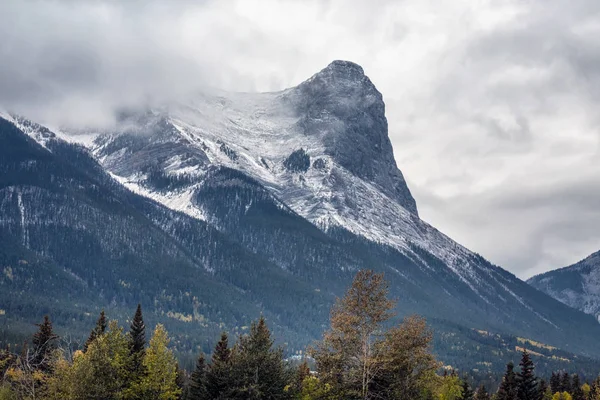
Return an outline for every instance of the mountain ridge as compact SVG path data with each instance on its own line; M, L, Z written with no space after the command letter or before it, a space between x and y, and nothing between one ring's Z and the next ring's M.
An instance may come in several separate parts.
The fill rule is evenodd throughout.
M594 316L600 323L600 250L578 262L569 266L550 271L534 276L527 280L530 285L569 306Z
M356 270L369 268L386 273L392 294L399 299L399 315L419 313L436 322L436 329L448 329L445 318L467 327L534 338L569 351L600 357L600 349L595 340L600 329L594 319L563 305L457 243L418 218L416 204L393 157L382 97L361 69L337 61L302 84L277 93L200 95L157 111L123 113L114 130L52 131L21 117L5 115L0 130L4 141L27 137L31 142L13 153L0 153L0 164L6 180L0 187L0 205L7 216L0 224L0 233L21 243L24 251L43 255L60 268L67 269L96 289L83 298L87 304L99 298L119 309L132 303L141 292L153 318L168 318L168 314L187 316L176 328L180 341L191 347L190 330L204 328L206 336L225 326L241 330L247 320L264 310L296 350L319 335L326 323L330 304L340 295ZM56 163L70 166L45 171L31 154L42 152ZM23 223L20 207L39 210L38 224ZM1 275L0 282L23 291L27 281L16 283ZM33 242L21 241L26 224L29 228ZM13 259L16 277L27 272ZM72 174L80 168L87 179L76 180ZM96 199L116 199L109 208ZM33 187L34 194L22 197L24 187ZM146 281L134 278L136 270L144 272ZM44 172L48 179L41 182L34 172ZM83 205L88 212L66 213ZM102 222L104 218L115 223L115 229ZM353 159L356 147L364 152ZM65 190L75 196L58 196ZM20 310L15 302L11 312ZM80 244L72 251L71 242Z

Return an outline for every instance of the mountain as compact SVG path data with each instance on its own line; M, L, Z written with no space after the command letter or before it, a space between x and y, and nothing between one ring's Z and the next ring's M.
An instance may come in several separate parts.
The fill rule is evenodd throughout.
M398 300L398 316L416 313L426 316L438 334L437 353L457 362L457 342L478 349L473 329L529 338L578 354L600 357L600 325L591 317L558 302L462 246L419 218L417 205L393 157L383 98L359 65L344 61L336 61L298 86L274 93L197 93L178 102L147 110L127 110L118 114L115 128L100 130L49 129L18 115L3 113L0 120L0 182L0 258L5 272L0 277L1 295L0 338L51 311L58 324L91 327L95 312L103 308L123 320L142 301L149 321L166 321L180 352L195 352L200 345L207 352L221 329L242 333L250 320L263 313L292 353L320 336L328 323L329 309L336 296L341 295L358 269L369 268L386 273L392 296Z
M570 266L540 274L533 277L527 281L530 285L569 306L594 316L600 323L600 251Z

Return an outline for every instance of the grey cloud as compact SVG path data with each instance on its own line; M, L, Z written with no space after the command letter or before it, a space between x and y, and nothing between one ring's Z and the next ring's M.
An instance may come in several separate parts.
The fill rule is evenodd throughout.
M82 113L81 121L87 121L94 112L100 118L111 118L115 108L140 104L159 96L166 98L179 95L190 87L197 87L207 81L205 67L188 59L177 47L177 34L172 30L180 15L175 7L164 7L157 3L149 2L144 5L140 2L120 3L41 1L22 2L9 0L0 4L0 35L3 39L0 48L0 104L44 119L54 114L71 122L76 122L78 113Z
M431 194L427 189L415 188L416 197L422 199L421 212L430 215L443 225L452 227L445 232L496 263L517 273L524 278L547 270L569 265L600 247L600 233L597 228L600 217L600 194L597 189L600 185L600 179L596 177L565 184L559 182L541 188L533 182L515 185L514 180L482 194L460 195L452 197L438 197Z

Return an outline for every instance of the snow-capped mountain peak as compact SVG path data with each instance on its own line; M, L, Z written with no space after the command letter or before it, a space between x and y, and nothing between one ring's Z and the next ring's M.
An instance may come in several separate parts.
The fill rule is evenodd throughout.
M26 169L16 191L12 185L2 192L5 209L14 210L1 226L26 248L44 253L63 251L62 227L77 228L77 238L98 224L97 235L86 244L100 250L114 272L129 270L128 257L122 258L124 249L151 271L164 265L175 268L181 263L200 270L246 294L263 305L276 290L297 290L295 299L311 302L314 294L337 295L344 282L356 269L371 268L387 272L404 310L444 319L450 314L464 326L505 330L518 334L543 332L545 337L561 344L574 328L569 325L573 318L594 331L600 329L592 318L575 311L533 289L519 279L458 244L419 218L416 204L393 157L383 98L359 65L338 60L297 86L275 93L239 93L213 92L197 94L160 108L119 114L115 129L79 131L66 128L54 133L23 118L0 118L3 134L20 152L16 158L4 155L7 172L37 164L38 174ZM46 184L60 196L48 200L56 211L30 219L31 211L39 207ZM177 281L178 273L168 273L165 282L151 281L163 290L186 291L187 280ZM162 245L138 240L141 233L159 235ZM125 226L140 221L140 211L151 228ZM75 263L70 265L92 280L93 273ZM33 183L40 186L35 195L22 190ZM125 224L114 238L110 232L115 223ZM79 202L80 214L70 215L74 202ZM123 190L123 186L150 199L155 203ZM274 289L262 283L280 279ZM65 195L64 188L69 188L76 196ZM46 226L58 226L58 235ZM155 251L149 259L143 249ZM104 192L103 202L97 203L99 193ZM50 178L39 181L41 171ZM84 265L91 259L83 252ZM78 175L77 165L87 172ZM203 298L211 305L208 291ZM84 146L70 146L64 140ZM585 343L578 343L578 348L585 350ZM28 160L33 153L39 160ZM273 309L280 316L285 310Z
M389 246L416 260L425 268L431 267L419 252L424 251L435 257L479 298L485 302L498 290L527 307L524 301L504 284L507 278L487 265L482 266L477 256L419 218L415 201L394 159L382 96L357 64L346 61L336 61L297 86L275 93L204 93L157 110L119 115L119 128L111 131L61 133L60 137L83 144L113 176L131 190L160 202L170 208L204 220L211 220L198 193L215 175L210 172L222 168L236 170L253 179L265 188L273 200L325 231L340 228L379 244Z

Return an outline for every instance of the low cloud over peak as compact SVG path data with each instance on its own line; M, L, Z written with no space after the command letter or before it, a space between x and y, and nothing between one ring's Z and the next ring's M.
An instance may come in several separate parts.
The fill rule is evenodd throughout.
M598 200L600 196L599 141L600 59L600 5L596 0L564 1L441 2L435 6L417 0L368 2L339 0L321 1L154 1L94 2L5 0L0 5L0 106L51 124L108 124L113 120L115 109L165 102L209 86L234 91L270 91L296 85L338 58L359 63L384 97L396 159L414 193L422 217L468 247L523 277L571 263L600 248Z

